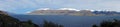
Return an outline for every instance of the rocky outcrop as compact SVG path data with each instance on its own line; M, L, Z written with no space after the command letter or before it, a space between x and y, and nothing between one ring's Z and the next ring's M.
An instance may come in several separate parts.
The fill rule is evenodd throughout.
M0 10L0 14L8 15L7 12L1 11Z

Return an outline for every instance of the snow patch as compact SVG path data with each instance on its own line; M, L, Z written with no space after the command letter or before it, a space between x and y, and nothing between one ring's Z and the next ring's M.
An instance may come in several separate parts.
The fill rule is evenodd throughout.
M25 13L31 13L31 11L27 12Z
M91 11L92 12L96 11L95 10L85 9Z
M50 8L38 8L40 9L36 9L39 10L50 10Z
M77 11L81 11L74 8L61 8L58 10L68 10Z

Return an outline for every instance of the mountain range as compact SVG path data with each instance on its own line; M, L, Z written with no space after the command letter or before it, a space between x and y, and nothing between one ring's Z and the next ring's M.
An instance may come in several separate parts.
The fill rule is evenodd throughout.
M120 15L120 12L112 11L101 11L89 10L80 10L68 8L64 8L56 10L51 10L53 9L44 8L46 9L41 10L43 9L34 10L36 11L29 12L26 14L33 15L69 15L82 16L100 16L113 15Z
M61 8L56 10L54 9L44 8L40 8L42 9L38 9L30 12L27 12L27 15L67 15L80 16L114 16L118 15L116 16L120 15L120 12L112 11L103 11L91 10L79 10L71 8ZM9 15L13 14L13 13L2 11L0 11L0 14L5 14L8 15L9 13ZM8 14L6 14L6 13L7 13ZM14 14L15 14L15 13L14 12Z

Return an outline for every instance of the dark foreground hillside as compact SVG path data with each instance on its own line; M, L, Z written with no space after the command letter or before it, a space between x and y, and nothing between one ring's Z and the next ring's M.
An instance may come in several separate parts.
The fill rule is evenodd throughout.
M2 14L0 14L0 27L39 27L39 26L33 23L32 22L31 20L25 21L19 21L19 20L8 15Z

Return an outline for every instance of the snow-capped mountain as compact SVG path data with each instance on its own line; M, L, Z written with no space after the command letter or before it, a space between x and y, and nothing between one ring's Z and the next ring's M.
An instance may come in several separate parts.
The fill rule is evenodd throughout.
M36 10L31 12L27 12L28 14L37 15L69 15L77 13L80 13L77 11L81 11L73 8L62 8L55 10L53 10L49 8L40 8L42 9L38 9Z
M48 8L40 8L42 9L38 9L36 10L31 12L27 12L27 14L34 15L73 15L86 16L94 16L107 15L120 15L120 13L119 12L111 11L100 11L90 10L86 9L88 10L79 10L72 8L61 8L56 10Z

